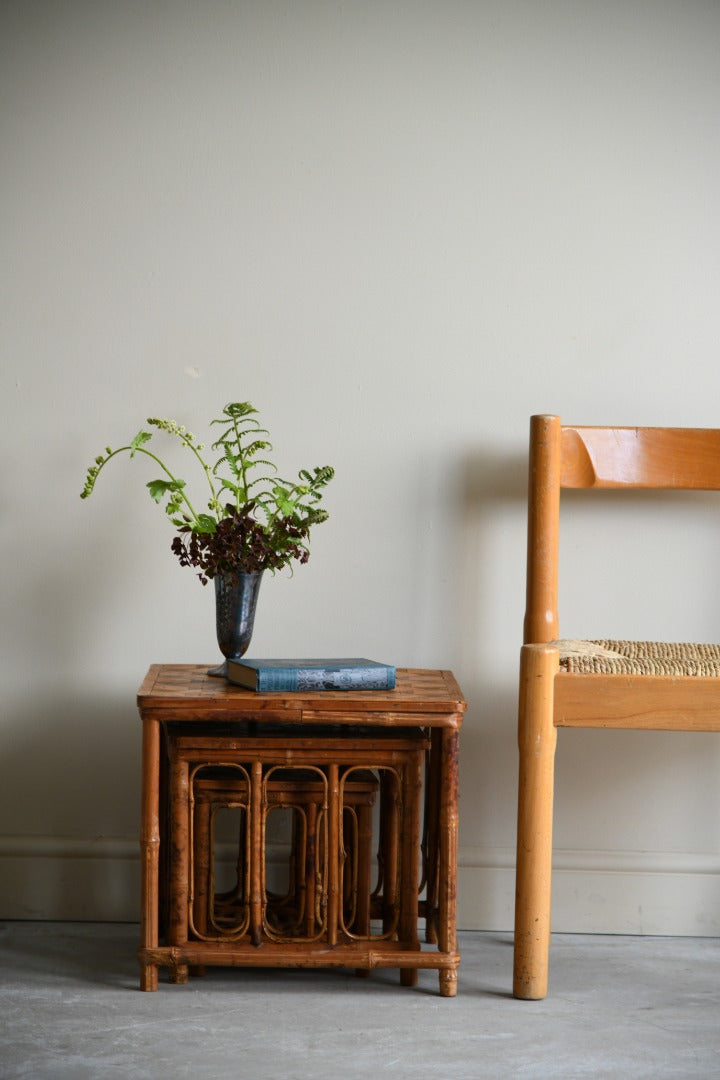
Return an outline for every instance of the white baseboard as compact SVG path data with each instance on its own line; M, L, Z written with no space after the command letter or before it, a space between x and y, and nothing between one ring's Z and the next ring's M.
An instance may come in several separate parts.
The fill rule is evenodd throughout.
M553 883L553 928L555 932L697 936L720 936L720 855L710 854L587 851L560 851L556 853ZM139 909L139 849L136 840L35 837L0 837L0 918L72 921L137 921ZM458 891L458 928L510 932L514 920L514 852L506 848L463 847L459 854Z
M555 853L553 862L552 927L556 933L584 933L689 936L720 936L720 856L716 854L694 853L615 851L576 851L562 850ZM460 850L458 880L458 928L509 931L514 925L515 849L465 847Z
M23 919L71 921L137 921L139 917L139 846L137 842L121 839L84 839L41 837L0 837L0 915L6 919Z

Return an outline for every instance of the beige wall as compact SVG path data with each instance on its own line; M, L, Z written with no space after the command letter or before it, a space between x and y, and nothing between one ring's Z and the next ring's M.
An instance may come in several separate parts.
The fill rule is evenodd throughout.
M199 432L228 400L249 399L263 410L283 471L331 461L338 471L327 501L332 520L316 532L310 566L264 582L252 651L262 654L361 654L405 665L451 667L470 700L462 747L460 923L467 928L508 928L512 921L516 674L524 598L524 467L528 415L552 410L575 422L717 424L719 419L720 149L720 8L716 3L440 2L14 2L0 9L2 364L2 782L0 790L0 914L13 917L136 917L139 728L133 698L149 662L214 660L213 598L169 554L171 530L142 490L151 473L138 461L114 461L90 503L78 499L86 467L101 448L133 436L148 415L170 416ZM720 744L710 737L567 733L558 760L556 929L695 933L720 930ZM687 501L650 499L621 526L619 501L606 499L610 524L600 526L577 499L564 538L563 633L718 638L718 509L700 496ZM659 524L660 550L648 545Z

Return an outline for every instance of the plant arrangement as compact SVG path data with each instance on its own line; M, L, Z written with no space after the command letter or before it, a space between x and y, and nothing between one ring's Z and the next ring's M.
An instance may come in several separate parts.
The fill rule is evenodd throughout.
M201 511L197 511L188 494L185 480L175 474L160 457L147 447L154 433L143 429L127 444L115 450L108 446L89 468L81 499L91 496L99 475L111 459L123 453L148 457L162 470L163 476L146 484L151 498L160 505L165 500L165 511L177 531L171 546L181 565L195 568L203 585L217 576L236 580L240 574L280 569L295 562L306 563L309 557L308 540L311 527L326 520L329 514L318 505L335 471L330 465L299 471L297 482L279 478L275 465L266 456L272 449L267 430L256 420L257 410L248 402L226 404L221 417L210 422L220 427L219 437L210 447L220 455L212 466L203 455L204 447L185 427L167 419L148 418L147 424L176 438L193 455L202 472L209 496Z

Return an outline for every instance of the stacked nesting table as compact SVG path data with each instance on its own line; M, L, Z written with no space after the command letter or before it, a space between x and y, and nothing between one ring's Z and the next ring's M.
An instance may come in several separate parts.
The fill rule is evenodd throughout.
M420 968L437 969L442 996L454 996L457 988L456 900L458 736L466 704L451 672L400 668L393 691L317 691L256 693L208 676L206 665L152 665L140 689L137 701L143 725L141 855L142 901L139 957L141 989L157 990L159 967L168 967L171 981L180 982L210 966L297 967L348 966L362 974L379 967L399 969L403 985L414 985ZM236 879L231 890L217 889L213 821L232 808L239 835ZM286 809L292 816L290 867L283 896L273 890L268 855L272 821Z

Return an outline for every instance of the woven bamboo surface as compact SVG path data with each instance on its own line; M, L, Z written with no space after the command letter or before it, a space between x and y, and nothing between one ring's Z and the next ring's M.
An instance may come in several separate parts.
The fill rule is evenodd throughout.
M398 724L398 717L406 717L406 722L413 723L412 715L422 715L422 725L459 726L467 704L452 673L448 671L424 669L398 669L395 690L346 691L256 692L229 684L225 680L207 675L208 665L167 664L151 666L138 693L138 705L143 713L156 713L165 720L189 718L201 708L203 720L254 717L285 722L315 722L352 723L360 718L364 725L372 722Z
M560 668L570 673L587 674L657 675L709 677L720 676L720 645L713 644L649 642L605 639L588 641L561 641L555 642L560 652Z

